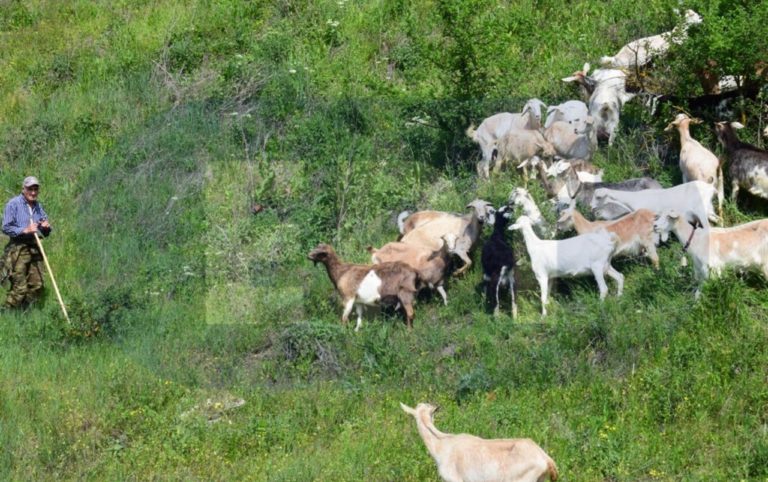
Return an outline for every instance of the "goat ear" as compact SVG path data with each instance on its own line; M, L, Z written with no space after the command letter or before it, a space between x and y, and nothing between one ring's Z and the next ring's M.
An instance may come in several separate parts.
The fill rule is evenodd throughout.
M691 118L690 122L693 124L697 124L696 125L704 123L703 122L703 120L699 118Z
M735 129L743 129L745 126L739 122L731 122L731 127Z
M401 402L400 401L400 406L403 411L411 415L415 416L415 411L413 408L409 407Z

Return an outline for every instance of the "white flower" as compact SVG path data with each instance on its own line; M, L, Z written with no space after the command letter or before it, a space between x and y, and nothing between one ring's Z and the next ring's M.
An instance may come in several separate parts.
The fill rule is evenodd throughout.
M287 71L291 74L295 74L297 72L296 69L292 68Z

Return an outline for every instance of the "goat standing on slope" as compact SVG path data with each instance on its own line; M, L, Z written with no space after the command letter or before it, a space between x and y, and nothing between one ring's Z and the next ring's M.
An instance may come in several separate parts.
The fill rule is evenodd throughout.
M354 306L357 310L357 323L354 331L360 330L363 306L376 306L386 299L395 299L404 308L406 315L406 321L408 328L412 328L413 312L413 304L417 291L417 273L407 265L401 262L385 263L377 265L366 265L343 263L330 245L320 244L308 254L308 258L316 264L320 262L324 264L327 270L329 278L341 296L344 309L342 316L342 321L345 325Z
M498 316L500 301L500 288L508 285L510 293L513 319L517 317L517 306L515 300L514 276L515 258L512 248L505 238L505 231L511 215L511 208L503 205L495 214L493 223L494 227L493 233L483 247L482 255L483 279L486 284L486 301L495 300L494 307L494 316Z
M452 233L441 236L445 244L440 250L436 251L418 245L399 242L390 242L378 249L368 246L367 250L371 253L372 264L400 261L410 266L416 271L418 278L418 286L421 290L425 286L438 291L447 307L447 295L444 288L444 284L450 263L450 256L455 248L456 236Z
M546 308L551 279L562 277L570 277L592 273L598 285L602 301L609 292L604 277L605 273L618 283L617 296L622 295L624 276L611 266L610 262L619 241L617 234L602 230L562 240L540 240L533 231L531 221L527 216L521 216L509 229L522 231L534 274L540 286L541 294L542 316L547 316Z
M690 124L701 124L701 119L693 119L682 113L676 116L675 120L666 127L664 131L669 131L676 126L679 132L681 146L679 158L679 162L683 183L696 180L706 182L717 187L718 207L718 213L722 218L723 198L723 187L722 172L719 159L713 153L690 136Z
M768 281L768 219L759 220L744 224L727 228L712 228L703 225L700 219L692 213L681 214L673 209L661 212L654 223L654 230L663 235L673 232L680 242L684 244L683 251L691 254L693 261L695 278L699 283L695 293L695 298L699 298L702 284L710 277L710 272L719 277L724 268L759 268Z
M555 463L538 444L528 438L506 439L485 439L467 434L450 434L439 431L434 424L433 418L437 407L424 403L419 403L415 409L400 403L401 409L415 418L419 433L430 454L437 464L439 474L445 482L543 482L547 480L556 481L559 475Z

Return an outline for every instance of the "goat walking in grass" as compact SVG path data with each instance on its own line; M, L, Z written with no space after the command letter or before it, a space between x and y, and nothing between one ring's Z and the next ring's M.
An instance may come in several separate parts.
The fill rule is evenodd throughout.
M485 439L467 434L455 434L443 433L436 428L433 421L434 414L437 408L431 404L419 403L415 409L400 403L401 409L415 418L418 430L430 454L436 462L441 478L447 482L543 482L547 480L556 481L559 475L555 463L538 444L528 438L506 439Z
M511 207L503 206L495 213L493 223L494 229L492 235L483 246L482 255L483 279L486 284L486 301L494 300L494 316L499 316L500 290L502 286L507 286L510 292L512 317L517 318L517 307L515 299L514 274L515 262L514 251L505 238L505 233L511 214Z
M353 308L357 309L357 323L354 331L361 329L363 306L377 306L383 301L389 299L394 300L405 309L407 327L411 328L414 315L413 304L417 291L417 274L411 267L401 262L384 263L376 265L367 265L343 263L330 245L320 244L308 254L308 258L315 263L323 263L327 270L329 278L341 296L344 309L342 316L342 321L345 325Z

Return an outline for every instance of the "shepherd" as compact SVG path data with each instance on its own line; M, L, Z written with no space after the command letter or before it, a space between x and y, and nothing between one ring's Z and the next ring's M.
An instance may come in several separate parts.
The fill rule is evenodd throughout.
M10 199L5 206L2 225L2 232L11 238L5 249L2 259L2 269L0 273L0 280L10 279L10 287L3 307L8 308L25 308L40 298L43 286L43 256L37 243L35 235L49 236L52 230L46 213L38 199L40 184L36 177L28 176L23 181L21 194Z

